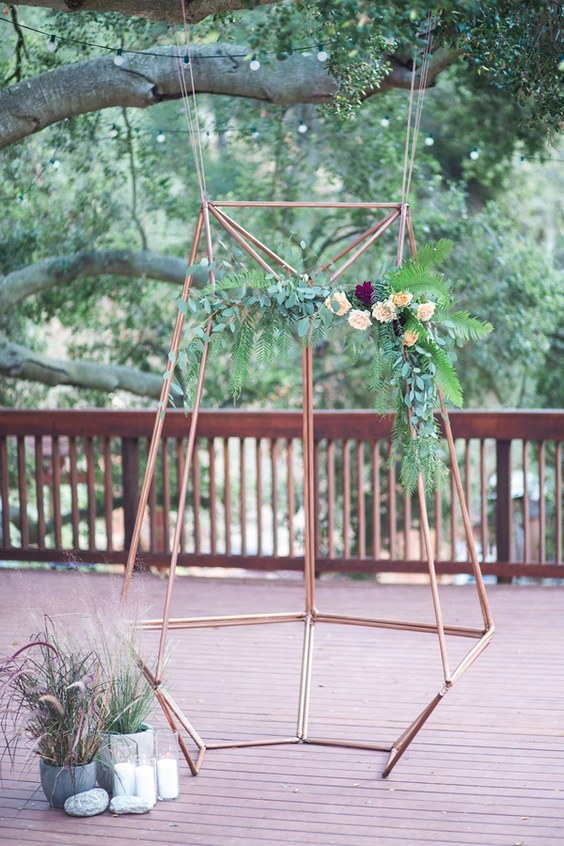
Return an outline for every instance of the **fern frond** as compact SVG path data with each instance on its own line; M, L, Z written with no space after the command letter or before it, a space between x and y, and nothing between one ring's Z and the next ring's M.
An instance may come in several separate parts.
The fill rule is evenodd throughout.
M393 273L390 280L391 286L393 291L408 291L415 295L427 294L434 300L438 300L442 302L448 302L450 295L447 283L442 275L436 271L428 269L422 270L415 266L410 267L403 267L398 271Z
M430 338L425 338L418 341L419 346L431 353L431 360L435 367L436 372L435 376L437 384L447 400L459 407L463 405L462 389L456 373L447 353Z
M488 322L483 323L477 318L464 311L458 311L451 314L442 316L442 321L447 328L451 330L455 337L460 340L469 341L467 340L476 341L481 339L487 335L493 330L493 326Z
M247 378L249 371L251 358L255 342L255 335L254 316L248 314L238 330L232 355L232 367L230 375L229 384L230 390L235 401L240 397L243 385Z
M419 247L416 256L406 261L404 267L414 263L422 270L434 267L438 264L442 263L450 254L454 246L453 242L447 239L441 239L435 243L428 242Z

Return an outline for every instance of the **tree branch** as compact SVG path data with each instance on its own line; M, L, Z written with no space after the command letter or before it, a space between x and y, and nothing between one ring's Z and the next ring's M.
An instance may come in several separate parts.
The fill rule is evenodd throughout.
M127 107L146 108L157 103L182 97L178 68L178 47L160 47L151 51L152 55L142 53L138 55L124 54L124 64L117 67L110 55L61 67L0 90L0 113L3 117L0 129L0 148L7 146L64 119L110 107ZM299 103L327 103L338 92L338 83L326 66L311 55L296 54L283 61L264 62L259 72L250 71L248 62L243 60L246 50L243 46L217 45L195 45L191 50L195 92L235 96L284 105ZM405 88L411 70L392 58L392 70L380 88L369 92L368 97L393 87ZM433 85L437 75L458 57L457 51L438 50L431 62L427 85Z
M126 0L20 0L10 0L10 4L16 6L21 5L47 8L61 12L82 12L86 11L107 12L117 12L124 15L141 17L154 21L161 21L181 23L183 19L182 14L182 6L179 0ZM186 0L186 11L188 23L196 23L211 15L250 8L254 8L258 5L268 5L279 1L277 0Z
M162 386L162 377L124 366L106 365L89 362L80 362L55 359L9 341L0 337L0 375L37 382L52 386L61 385L68 385L110 392L122 389L136 395L155 398L159 397Z
M104 275L116 275L132 278L146 277L181 285L185 277L187 265L185 260L170 256L165 256L146 251L116 250L77 253L71 255L47 259L12 272L0 279L0 315L29 296L78 279ZM207 274L204 267L202 274L205 280Z

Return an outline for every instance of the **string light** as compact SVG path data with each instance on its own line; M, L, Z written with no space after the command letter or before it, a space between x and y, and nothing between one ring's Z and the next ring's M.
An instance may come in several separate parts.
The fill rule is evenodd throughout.
M114 124L113 124L110 130L109 134L111 138L115 138L119 135L119 131L118 127Z
M433 136L430 132L424 140L424 144L429 147L433 146L435 142Z
M302 120L299 124L298 127L298 131L300 134L304 134L308 132L308 127L306 123Z
M56 39L54 35L50 35L49 41L47 45L47 50L52 53L56 52L57 48L57 44Z
M477 147L475 147L470 151L469 156L469 158L474 161L480 158L480 153Z
M322 44L319 44L318 47L317 60L323 63L327 61L329 57Z
M260 62L257 57L255 53L250 62L249 67L251 71L258 71L260 68Z
M61 166L61 162L57 159L53 157L50 161L50 163L54 170L58 170Z
M166 139L166 137L165 133L161 130L160 129L156 137L156 141L159 143L164 143Z
M54 52L54 49L49 46L52 40L57 42L57 46L61 44L73 44L110 52L116 54L114 61L118 65L123 63L115 61L118 56L135 55L150 56L161 59L178 61L178 53L162 53L149 50L139 50L124 48L118 48L105 44L78 39L56 36L47 31L19 22L19 28L42 35L49 39L47 49ZM198 61L209 59L232 59L239 58L243 59L248 56L248 52L228 55L224 53L219 53L197 56ZM292 52L311 52L313 46L318 48L318 55L327 51L320 49L322 45L308 44L294 47ZM0 15L0 22L8 24L12 29L13 23L10 18ZM278 50L272 50L262 54L266 56L278 56ZM184 55L183 60L185 64L189 64L189 57ZM259 60L253 55L254 60ZM320 57L320 61L326 61Z
M386 128L387 127L390 125L390 119L387 115L383 117L380 122L382 127Z
M113 60L114 64L117 66L121 66L123 65L125 60L123 56L123 50L122 48L118 48L116 52L116 54Z
M184 65L189 65L190 63L190 58L188 54L185 54L183 58L183 61Z

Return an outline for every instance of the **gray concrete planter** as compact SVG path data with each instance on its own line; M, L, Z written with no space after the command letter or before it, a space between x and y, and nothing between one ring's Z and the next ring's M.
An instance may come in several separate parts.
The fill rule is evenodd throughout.
M45 795L52 807L63 808L66 799L77 794L90 790L96 786L97 765L95 761L82 766L70 767L60 767L50 765L40 759L40 774L41 784Z

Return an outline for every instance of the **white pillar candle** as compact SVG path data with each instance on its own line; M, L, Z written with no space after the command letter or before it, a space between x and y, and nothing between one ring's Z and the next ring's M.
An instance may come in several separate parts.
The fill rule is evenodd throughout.
M156 801L155 771L153 765L149 764L141 764L136 767L135 774L135 795L145 799L155 805Z
M119 762L114 764L113 783L113 796L130 795L134 795L135 791L135 764L128 762Z
M157 762L158 795L161 800L168 800L177 799L179 792L178 763L176 759L170 758L160 758Z

